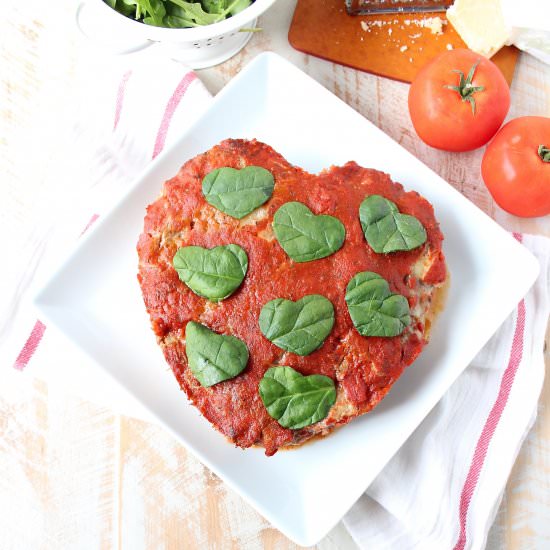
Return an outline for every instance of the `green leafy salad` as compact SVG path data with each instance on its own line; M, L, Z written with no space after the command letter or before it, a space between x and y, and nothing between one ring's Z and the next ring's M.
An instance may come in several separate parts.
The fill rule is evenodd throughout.
M172 28L187 28L208 25L218 22L235 15L251 5L254 0L194 0L190 1L180 0L104 0L111 8L128 17L152 26Z

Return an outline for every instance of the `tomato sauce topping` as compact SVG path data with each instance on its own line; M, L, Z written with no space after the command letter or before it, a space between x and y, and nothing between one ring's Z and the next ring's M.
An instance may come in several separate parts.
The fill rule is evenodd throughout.
M165 183L163 196L147 208L144 231L139 240L140 271L138 276L153 328L163 348L165 356L184 391L209 421L240 447L263 443L267 454L273 454L278 447L306 436L309 429L296 433L281 427L268 415L258 394L258 384L265 371L272 365L288 365L305 374L323 374L337 381L342 397L356 412L339 419L326 419L326 425L346 422L376 405L403 371L419 354L425 343L421 323L414 320L401 336L391 338L362 337L353 326L344 298L348 281L360 271L374 271L386 279L392 292L404 295L413 308L420 292L431 291L427 285L441 284L447 276L441 245L443 238L430 204L416 192L406 192L386 174L361 167L353 162L313 175L291 165L270 147L255 141L227 140L219 145L187 162L176 176ZM304 357L283 351L264 337L259 329L258 320L262 305L275 298L297 300L308 294L321 294L331 301L335 309L334 328L319 349ZM240 245L247 253L249 261L248 272L240 288L228 298L218 303L211 303L195 294L180 281L171 260L179 246L197 245L209 248L232 243ZM296 263L287 256L273 235L271 223L278 208L288 201L301 201L315 214L327 214L337 217L345 225L346 237L343 247L329 257L305 263ZM249 348L250 358L246 370L235 378L208 388L201 387L187 367L184 342L185 326L191 320L202 323L218 333L231 334L243 340ZM272 198L247 218L237 220L217 210L206 202L201 190L202 179L213 169L226 166L241 168L247 165L261 166L271 171L276 181ZM375 253L366 242L359 220L359 205L369 194L379 194L396 203L400 212L415 216L426 228L427 242L415 250L384 255ZM427 257L431 263L419 280L415 274L414 265Z

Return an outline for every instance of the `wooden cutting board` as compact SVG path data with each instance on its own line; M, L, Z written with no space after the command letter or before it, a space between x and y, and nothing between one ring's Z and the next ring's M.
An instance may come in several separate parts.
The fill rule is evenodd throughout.
M351 16L347 14L344 0L298 0L288 35L290 44L297 50L328 60L368 72L406 82L410 82L422 66L439 53L451 48L465 48L465 44L445 17L445 13L411 14L392 14L360 16ZM510 85L519 51L513 47L504 47L491 59L498 65ZM440 17L442 24L442 29L440 33L435 34L429 26L429 19Z

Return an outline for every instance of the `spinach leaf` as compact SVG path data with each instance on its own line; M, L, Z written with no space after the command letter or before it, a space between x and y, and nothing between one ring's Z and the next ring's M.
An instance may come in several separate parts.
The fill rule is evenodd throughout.
M240 286L246 274L248 266L248 258L246 252L239 246L235 244L230 244L209 249L198 246L186 246L178 249L173 259L173 265L176 270L181 281L185 283L194 293L215 302L228 297Z
M226 167L215 169L205 176L202 183L202 191L208 203L234 218L240 219L247 215L264 203L272 196L274 185L274 178L270 171L258 166L248 166L239 170L234 168Z
M344 242L345 236L345 229L343 224L335 217L328 215L314 215L307 206L299 202L289 202L282 205L275 214L272 225L276 237L279 243L288 255L296 262L302 263L326 257L340 249Z
M363 200L359 210L360 220L366 240L376 253L388 253L398 251L408 251L420 246L426 241L427 237L425 229L418 219L412 216L400 213L395 203L379 195L371 195Z
M351 279L347 286L345 298L352 321L360 334L364 336L372 336L391 337L399 335L410 323L410 316L408 300L402 295L391 293L387 281L375 272L360 272Z
M295 302L281 298L270 301L263 306L259 318L260 329L264 336L281 349L295 353L302 356L308 355L321 346L334 325L334 307L328 299L320 295L308 295Z
M203 387L208 387L228 379L234 378L244 370L248 362L249 354L247 347L240 339L230 335L220 335L201 324L192 321L187 323L185 336L186 340L186 353L190 370Z
M270 416L276 420L281 426L291 429L299 429L323 420L336 400L336 392L335 385L332 379L323 375L316 375L304 376L289 366L277 366L268 369L259 384L259 390L260 396Z

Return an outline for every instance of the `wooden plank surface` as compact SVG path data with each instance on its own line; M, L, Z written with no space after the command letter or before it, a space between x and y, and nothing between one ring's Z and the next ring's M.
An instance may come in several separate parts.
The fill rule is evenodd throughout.
M16 325L23 320L24 297L47 241L51 220L43 215L45 171L61 140L57 116L64 108L69 93L78 93L76 78L86 45L71 26L75 2L64 0L54 2L7 0L7 16L0 20L0 198L2 205L0 224L4 257L11 259L0 280L0 548L4 549L113 548L143 549L202 548L288 549L296 548L159 427L118 414L10 369L14 357L8 353ZM288 46L287 35L295 0L281 0L259 21L264 31L256 34L243 52L220 66L198 72L200 77L214 94L260 51L272 50L282 54L356 109L442 176L507 229L550 235L550 218L522 221L496 208L482 183L478 169L483 151L452 155L431 149L417 139L406 112L407 85L363 73L302 54ZM548 548L550 537L550 381L545 382L538 418L518 458L488 542L488 549ZM550 116L550 69L532 58L521 55L512 87L512 115L533 114ZM317 546L323 550L357 548L341 524Z

